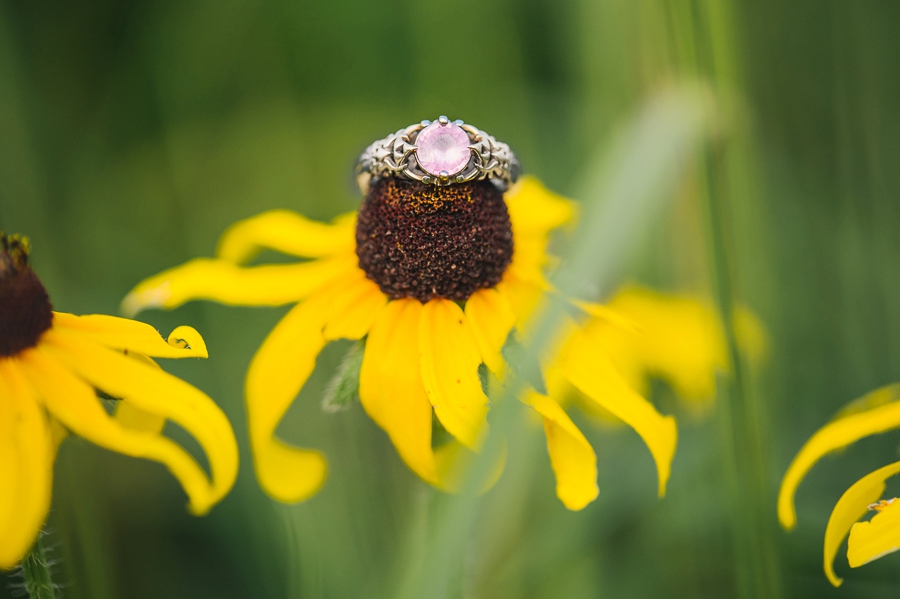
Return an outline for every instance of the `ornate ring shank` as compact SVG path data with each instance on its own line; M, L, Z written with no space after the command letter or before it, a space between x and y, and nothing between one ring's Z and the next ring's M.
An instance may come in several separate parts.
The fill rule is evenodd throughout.
M485 179L491 180L504 190L518 179L520 168L518 161L508 145L497 140L485 132L461 121L450 121L444 116L437 121L426 121L407 127L371 144L361 155L356 166L357 182L362 192L366 194L372 181L386 176L418 181L426 184L447 185ZM467 136L469 142L455 151L469 151L468 161L463 154L460 168L454 172L443 170L434 173L434 165L440 163L425 161L433 170L424 167L420 154L423 149L417 143L423 130L440 126L459 130Z

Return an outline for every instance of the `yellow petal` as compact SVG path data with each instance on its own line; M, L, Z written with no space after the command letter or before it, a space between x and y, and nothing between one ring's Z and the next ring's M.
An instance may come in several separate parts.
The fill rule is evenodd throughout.
M422 378L427 395L440 422L458 441L471 448L475 448L485 427L489 401L483 391L478 371L481 358L463 312L454 302L444 299L432 299L422 307L419 330L419 347Z
M546 249L547 245L547 236L536 236L520 235L515 238L514 251L511 262L506 272L507 275L512 275L524 281L528 281L543 289L548 287L544 274L544 268L549 259Z
M117 401L114 417L123 426L135 430L149 432L156 434L162 434L166 421L166 417L143 410L137 407L134 403L124 400Z
M54 460L59 447L62 442L68 435L68 430L56 419L50 416L49 422L51 437L51 443L53 459Z
M355 229L356 213L339 216L330 224L313 221L297 213L285 210L273 210L239 222L228 228L219 240L217 255L221 259L236 263L243 263L249 261L262 249L270 249L283 253L299 257L316 258L345 253L353 253L355 249Z
M507 194L505 198L514 230L516 234L538 232L543 233L558 227L572 220L575 214L575 203L549 191L535 177L525 176Z
M778 517L782 526L788 530L796 524L794 497L797 488L805 475L817 461L827 454L842 448L864 437L886 431L900 426L900 403L896 402L900 395L900 385L894 384L879 389L850 404L857 407L862 402L876 407L859 411L851 412L824 426L807 441L793 460L783 478L778 498Z
M333 340L342 338L351 339L359 339L366 335L383 307L387 304L387 298L375 283L365 277L363 271L357 269L355 278L335 296L331 307L332 313L324 329L324 336L326 340Z
M78 378L55 357L58 351L50 352L44 343L21 354L21 366L29 381L38 391L50 413L73 432L101 446L126 455L154 460L163 463L180 482L190 500L189 507L194 514L205 514L215 501L212 488L205 473L186 451L169 439L158 435L126 429L109 416L100 404L92 387Z
M127 428L159 434L163 433L166 417L140 409L132 402L120 399L115 406L114 417L118 422ZM153 359L141 353L131 352L126 351L125 355L155 369L162 369Z
M696 404L707 403L715 397L716 372L728 370L727 349L723 330L712 304L690 296L667 295L639 287L627 286L618 292L608 304L611 310L636 323L641 328L637 334L631 334L602 321L592 321L590 334L598 340L605 336L619 339L610 340L618 351L608 352L614 362L622 371L636 370L644 376L657 376L669 382L679 396ZM625 364L632 359L635 364Z
M367 413L389 436L404 462L423 479L433 484L438 483L432 446L432 407L427 397L418 365L419 357L419 326L422 304L414 299L402 299L389 302L379 315L367 339L360 377L360 400Z
M81 337L79 333L61 329L51 329L45 333L42 342L62 362L66 364L93 386L134 405L138 409L177 423L193 436L202 447L208 458L212 475L211 503L216 503L230 491L236 479L238 467L238 453L236 441L229 421L213 400L196 388L158 368L151 367Z
M324 482L327 468L325 458L320 452L296 447L283 442L274 436L276 427L314 369L317 356L326 343L322 332L332 308L333 294L323 292L296 306L277 324L258 350L251 363L246 377L246 403L251 447L258 480L264 491L277 500L288 503L299 502L315 494Z
M884 491L886 479L900 472L900 461L870 473L852 485L842 496L831 513L826 529L824 544L824 570L830 582L837 587L842 583L842 579L838 578L833 569L833 563L842 542L850 531L851 537L848 555L851 567L856 567L876 558L879 551L872 553L865 552L867 545L864 541L861 548L859 541L866 536L864 530L876 530L880 525L872 526L866 522L861 530L854 524L867 513L869 505L879 499ZM864 552L867 557L860 562L860 557ZM856 533L851 532L851 526ZM860 549L864 550L861 554Z
M516 325L523 328L537 308L543 295L544 289L538 284L519 278L508 271L501 282L496 286L496 290L506 298L516 317Z
M294 264L241 267L224 260L199 258L149 278L137 285L123 300L121 308L124 314L132 316L147 308L159 308L172 309L188 301L202 299L234 305L281 305L301 300L330 281L357 267L357 257L352 255Z
M507 339L516 319L507 299L498 291L491 289L484 289L476 292L466 302L465 313L483 361L492 372L499 373L503 368L504 362L501 354L501 350Z
M847 555L850 566L855 568L866 564L900 549L900 504L895 502L883 508L869 521L858 522L852 526L848 543L848 551ZM892 465L893 470L890 475L896 474L900 469L897 465Z
M569 346L561 357L560 368L565 377L577 388L588 397L633 428L642 438L648 447L656 463L660 496L664 495L677 442L677 428L673 417L660 415L653 406L629 386L613 366L604 350L595 346L581 331L575 332Z
M54 313L53 328L69 330L104 346L143 354L147 356L167 358L208 357L208 352L204 341L197 331L187 326L178 327L170 336L168 341L162 338L158 331L149 324L129 319L103 315L92 315L80 316L64 313Z
M557 483L556 491L559 498L569 510L581 510L598 496L596 456L589 442L554 399L531 392L525 402L532 406L543 418L549 454Z
M45 413L38 403L35 392L18 370L17 360L0 358L0 490L0 569L10 569L21 560L31 547L40 530L50 506L52 479L52 463L54 455L48 421Z
M850 539L847 544L847 559L850 563L850 567L856 568L900 549L900 509L900 503L895 502L883 508L868 522L857 522L850 530ZM884 490L884 480L900 472L900 461L873 472L867 478L877 473L877 477L881 482L881 488L876 499L880 498ZM870 485L876 487L875 480Z

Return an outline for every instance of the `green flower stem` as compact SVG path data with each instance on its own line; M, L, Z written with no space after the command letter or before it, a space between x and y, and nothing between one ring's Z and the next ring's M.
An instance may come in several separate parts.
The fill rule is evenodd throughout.
M722 166L712 150L707 156L706 163L710 188L707 199L708 225L716 292L715 298L723 323L727 341L731 372L720 379L720 425L725 446L723 466L731 489L731 518L733 526L739 598L776 597L780 595L780 585L771 530L771 512L766 474L766 468L758 407L748 392L744 365L737 346L733 322L735 304L731 279L735 272L726 247L725 218L716 189L720 177L716 174Z
M31 550L20 565L27 593L30 599L56 599L55 587L52 582L50 567L42 541L43 534L40 534Z
M712 143L700 157L701 193L705 198L707 237L716 302L726 335L730 372L721 379L719 387L719 422L723 446L723 468L730 492L730 512L734 541L737 596L743 599L762 597L777 598L782 594L779 568L773 534L774 494L769 492L760 401L750 393L744 361L738 347L734 326L736 302L735 283L738 277L731 223L731 210L741 202L753 202L755 184L752 143L739 125L740 108L734 101L742 89L739 65L735 57L736 45L732 2L713 0L694 0L690 5L690 17L684 21L692 28L693 49L687 54L694 63L691 71L697 71L712 83L729 119L731 134Z

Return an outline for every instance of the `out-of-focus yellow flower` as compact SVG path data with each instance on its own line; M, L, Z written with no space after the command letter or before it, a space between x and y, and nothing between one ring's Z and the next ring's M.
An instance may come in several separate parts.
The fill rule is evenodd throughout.
M711 405L715 395L717 371L727 371L729 362L725 336L717 314L710 301L691 295L671 295L628 284L619 290L606 305L581 302L574 303L583 313L583 318L570 317L560 333L558 345L548 355L544 368L547 396L563 408L576 398L580 407L606 424L632 426L646 442L657 464L660 496L664 494L677 437L674 419L662 416L644 399L650 391L649 379L654 377L666 380L693 411L703 411ZM765 334L760 323L748 309L740 308L735 315L735 327L739 345L752 363L759 359L765 347ZM589 496L587 480L561 465L557 470L558 493L573 505ZM540 394L532 391L525 400L537 404ZM607 403L605 397L631 398Z
M314 222L289 211L272 211L233 225L222 237L216 259L197 259L143 281L124 299L123 308L129 314L150 307L173 308L191 299L209 299L236 305L297 304L272 331L253 359L246 378L246 402L251 443L257 475L263 489L279 501L298 502L317 492L325 479L326 461L320 452L286 444L275 436L275 428L314 368L316 357L327 342L338 339L366 339L359 380L359 396L366 413L388 433L403 461L426 482L452 491L461 459L478 447L485 432L488 403L478 372L481 363L500 377L505 366L501 350L513 329L521 329L548 288L543 273L549 232L573 218L573 205L527 177L503 196L489 181L438 188L386 178L373 186L358 213L339 217L330 224ZM639 431L656 459L662 492L677 439L674 419L662 416L623 379L602 347L588 333L575 333L568 350L552 361L548 382L570 380L595 402ZM558 480L557 493L567 507L579 510L597 496L595 452L553 396L534 393L524 400L543 417L551 461ZM244 266L262 247L309 260L283 265ZM432 434L433 415L454 440L435 447Z
M165 342L151 326L131 320L100 315L82 316L53 312L45 289L28 264L27 243L18 237L0 237L0 445L0 568L11 568L26 554L39 532L50 505L53 464L58 444L68 430L112 451L162 462L178 478L189 498L189 509L195 514L204 514L228 492L235 481L238 465L237 447L231 426L216 404L202 392L160 369L151 358L208 357L202 337L191 327L178 327ZM208 456L212 477L208 476L187 451L160 433L167 418L180 425L196 438ZM109 415L98 397L98 391L118 400L115 418Z
M719 317L711 302L699 296L684 294L667 294L634 285L626 285L615 294L601 311L596 305L587 311L593 315L584 325L585 332L593 339L596 347L603 349L617 369L634 389L646 396L649 392L649 379L654 378L664 379L691 410L702 412L711 405L716 389L716 373L729 371L729 360L726 340ZM758 361L765 351L766 336L761 324L750 310L740 306L735 312L734 323L738 345L752 363Z
M842 542L849 535L847 558L851 567L858 567L900 549L900 503L892 499L880 500L884 492L886 479L900 472L900 462L895 462L868 474L852 485L841 497L833 510L826 527L823 559L826 576L835 587L843 582L834 572L833 563ZM778 518L784 528L791 529L797 524L794 497L797 488L805 475L824 455L841 449L862 438L900 427L900 383L878 389L851 403L831 422L820 429L806 442L792 462L783 479L778 499ZM868 512L876 512L870 521L860 521Z

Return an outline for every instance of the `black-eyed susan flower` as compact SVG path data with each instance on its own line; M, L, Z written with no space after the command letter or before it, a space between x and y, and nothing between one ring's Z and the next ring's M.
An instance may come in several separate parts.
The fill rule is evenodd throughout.
M173 308L191 299L209 299L236 305L275 305L297 303L268 336L253 358L246 379L246 399L250 439L259 483L272 497L289 503L305 499L318 490L326 476L326 461L318 451L293 446L275 437L275 428L314 368L316 357L327 342L341 338L366 340L359 379L359 397L366 412L390 437L404 462L423 479L443 489L454 487L454 463L464 450L476 450L485 431L489 402L478 373L481 364L499 375L505 367L501 349L514 329L521 328L549 287L544 277L549 232L573 218L573 205L529 177L504 194L488 180L440 187L385 176L372 185L358 214L340 216L330 224L316 223L290 211L272 211L235 224L222 236L215 259L197 259L143 281L124 299L123 308L129 314L150 307ZM657 464L660 492L664 489L676 443L675 419L662 415L627 383L589 331L574 327L564 350L548 361L547 386L553 388L557 379L570 381L589 398L636 429L649 446ZM523 399L543 417L559 497L569 509L581 509L597 496L595 453L588 442L551 393L533 393ZM245 266L263 247L308 260L291 264ZM454 441L434 446L433 415Z
M856 568L900 549L900 503L893 498L882 499L887 479L900 473L900 462L895 462L867 474L845 491L834 508L827 523L824 540L823 563L826 575L833 586L839 586L843 581L835 575L833 564L842 543L849 533L847 557L850 566ZM896 384L878 389L851 403L831 422L820 429L806 442L792 462L783 479L778 499L778 519L785 529L794 528L797 519L794 503L794 495L801 481L813 466L825 455L842 449L860 439L900 427L900 385ZM868 514L874 514L870 520L862 520Z
M0 236L0 440L0 568L10 568L23 557L37 536L50 506L53 467L58 441L69 431L113 451L162 462L180 482L188 495L190 512L203 515L228 492L235 481L238 464L237 445L229 422L209 396L161 370L151 358L207 357L204 341L191 327L178 327L165 342L151 326L131 320L101 315L79 316L53 311L47 292L28 263L28 245L21 238ZM171 420L190 432L205 450L210 464L210 477L184 449L161 433L165 420ZM97 393L119 400L114 418L107 412Z

